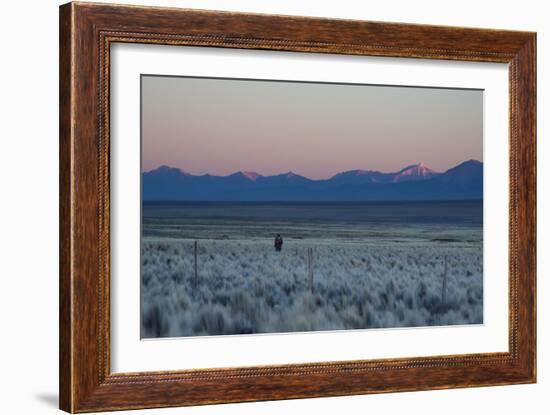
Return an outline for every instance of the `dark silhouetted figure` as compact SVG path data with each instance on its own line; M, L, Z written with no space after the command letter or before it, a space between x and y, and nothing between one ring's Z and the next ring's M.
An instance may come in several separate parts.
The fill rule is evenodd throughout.
M282 251L283 239L280 234L277 234L276 238L275 239L274 244L276 251Z

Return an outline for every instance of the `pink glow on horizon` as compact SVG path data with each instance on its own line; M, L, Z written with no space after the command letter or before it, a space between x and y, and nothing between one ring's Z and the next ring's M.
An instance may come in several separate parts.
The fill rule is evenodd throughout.
M468 159L483 160L483 91L393 87L357 86L324 84L158 77L143 77L142 82L143 89L142 118L142 171L149 171L161 165L176 167L192 174L228 175L240 171L269 175L291 172L314 179L327 178L344 171L359 169L393 172L422 161L434 171L444 171Z

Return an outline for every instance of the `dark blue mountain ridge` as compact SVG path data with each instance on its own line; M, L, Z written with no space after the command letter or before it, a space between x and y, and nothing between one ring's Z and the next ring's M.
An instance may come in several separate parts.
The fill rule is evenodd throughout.
M167 166L162 166L142 174L142 197L144 201L274 201L282 202L337 201L409 201L450 200L474 200L483 198L483 163L476 160L468 160L442 173L432 170L423 163L408 166L396 172L391 173L369 170L353 170L339 173L328 179L315 180L290 172L276 175L264 176L255 172L241 171L226 176L204 175L194 175L180 169Z

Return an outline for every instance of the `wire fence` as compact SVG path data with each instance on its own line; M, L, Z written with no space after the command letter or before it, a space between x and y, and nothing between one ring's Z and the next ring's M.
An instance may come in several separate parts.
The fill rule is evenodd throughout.
M306 264L305 268L307 271L307 278L309 290L313 293L315 288L315 276L314 269L315 259L313 247L307 247L305 259ZM444 265L443 272L441 276L441 303L442 307L445 307L447 303L447 296L448 274L449 266L448 255L444 255L443 259ZM194 269L193 278L193 289L197 290L199 283L199 271L198 273L199 265L199 244L196 239L193 243L193 271ZM281 252L280 248L275 251ZM296 248L296 254L298 254L298 250Z

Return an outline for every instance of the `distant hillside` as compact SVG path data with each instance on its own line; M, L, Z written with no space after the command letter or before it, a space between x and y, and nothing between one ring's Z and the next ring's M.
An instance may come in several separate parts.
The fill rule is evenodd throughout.
M483 199L483 165L480 161L468 160L442 173L435 172L423 163L405 167L396 173L390 173L368 170L355 170L343 172L324 180L314 180L290 172L278 175L263 176L255 172L247 172L241 171L227 176L195 175L166 165L142 174L142 190L143 200L184 201L377 201L452 200Z

